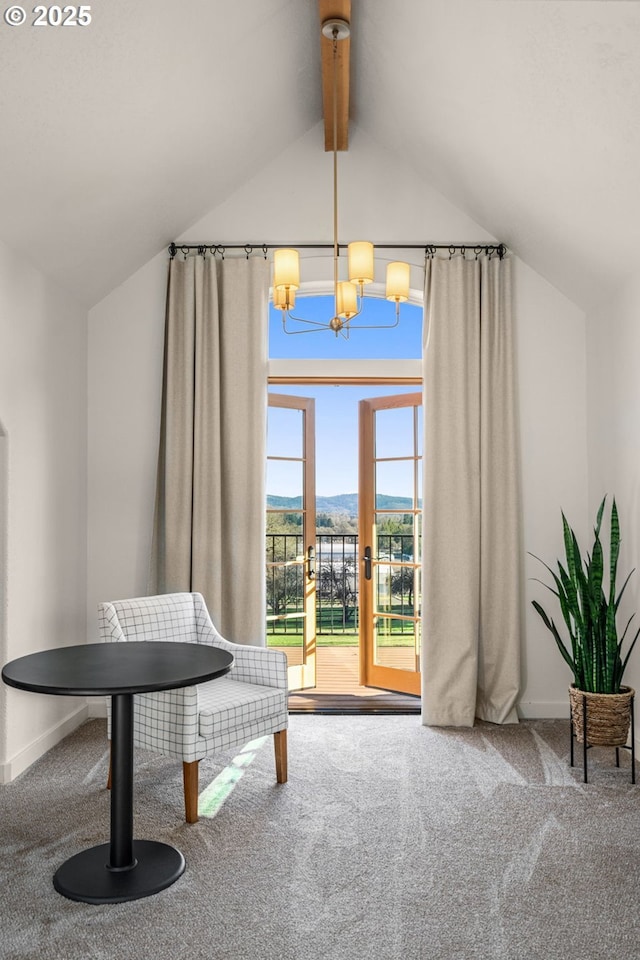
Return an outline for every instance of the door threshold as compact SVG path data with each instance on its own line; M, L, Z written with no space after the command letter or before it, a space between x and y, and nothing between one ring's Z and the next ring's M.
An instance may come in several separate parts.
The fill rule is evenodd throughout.
M371 693L345 694L318 693L313 690L296 692L289 694L289 713L342 714L421 714L421 697L382 691L376 691L372 688Z

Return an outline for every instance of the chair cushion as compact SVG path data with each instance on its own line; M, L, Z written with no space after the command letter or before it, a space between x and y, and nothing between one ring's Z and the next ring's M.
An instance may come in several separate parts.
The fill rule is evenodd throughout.
M285 721L287 713L286 691L280 688L247 683L233 680L226 676L198 685L199 732L202 737L208 738L227 730L231 731L239 727L270 719L281 713Z
M188 593L164 595L146 598L138 598L131 600L114 601L109 605L115 611L123 636L115 638L130 641L173 641L198 642L198 630L193 595Z

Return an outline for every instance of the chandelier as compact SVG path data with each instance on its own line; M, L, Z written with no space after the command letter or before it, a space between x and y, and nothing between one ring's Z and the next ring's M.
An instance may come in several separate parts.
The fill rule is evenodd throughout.
M277 249L274 254L273 305L282 312L283 331L288 334L294 334L330 330L348 340L351 329L393 328L399 324L400 303L409 300L409 263L399 262L387 263L385 299L395 303L395 321L387 324L353 323L363 313L364 287L374 281L374 245L366 240L348 243L348 281L340 281L339 276L337 140L338 136L338 43L350 36L350 25L346 20L333 18L322 23L322 34L332 42L332 80L333 98L332 111L333 175L333 278L334 316L326 322L307 319L292 314L300 281L299 251L295 249ZM291 321L302 326L296 327L287 326Z

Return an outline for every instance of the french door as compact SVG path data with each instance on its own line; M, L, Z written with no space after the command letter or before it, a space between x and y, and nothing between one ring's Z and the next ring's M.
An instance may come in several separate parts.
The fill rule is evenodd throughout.
M422 399L420 392L360 400L359 549L361 559L359 584L361 680L362 684L416 695L420 695L421 560L422 508Z
M267 491L284 490L286 495L275 498L267 505L266 587L267 597L267 641L269 646L282 647L287 654L289 690L295 690L316 686L315 549L316 537L315 490L315 403L313 399L269 392L267 476Z

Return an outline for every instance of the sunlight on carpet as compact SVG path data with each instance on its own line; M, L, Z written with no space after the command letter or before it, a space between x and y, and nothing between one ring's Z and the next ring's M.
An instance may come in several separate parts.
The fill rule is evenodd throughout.
M231 761L208 785L199 795L198 806L199 817L214 818L243 776L247 767L251 764L256 757L258 752L264 745L268 738L264 736L249 742L242 749Z

